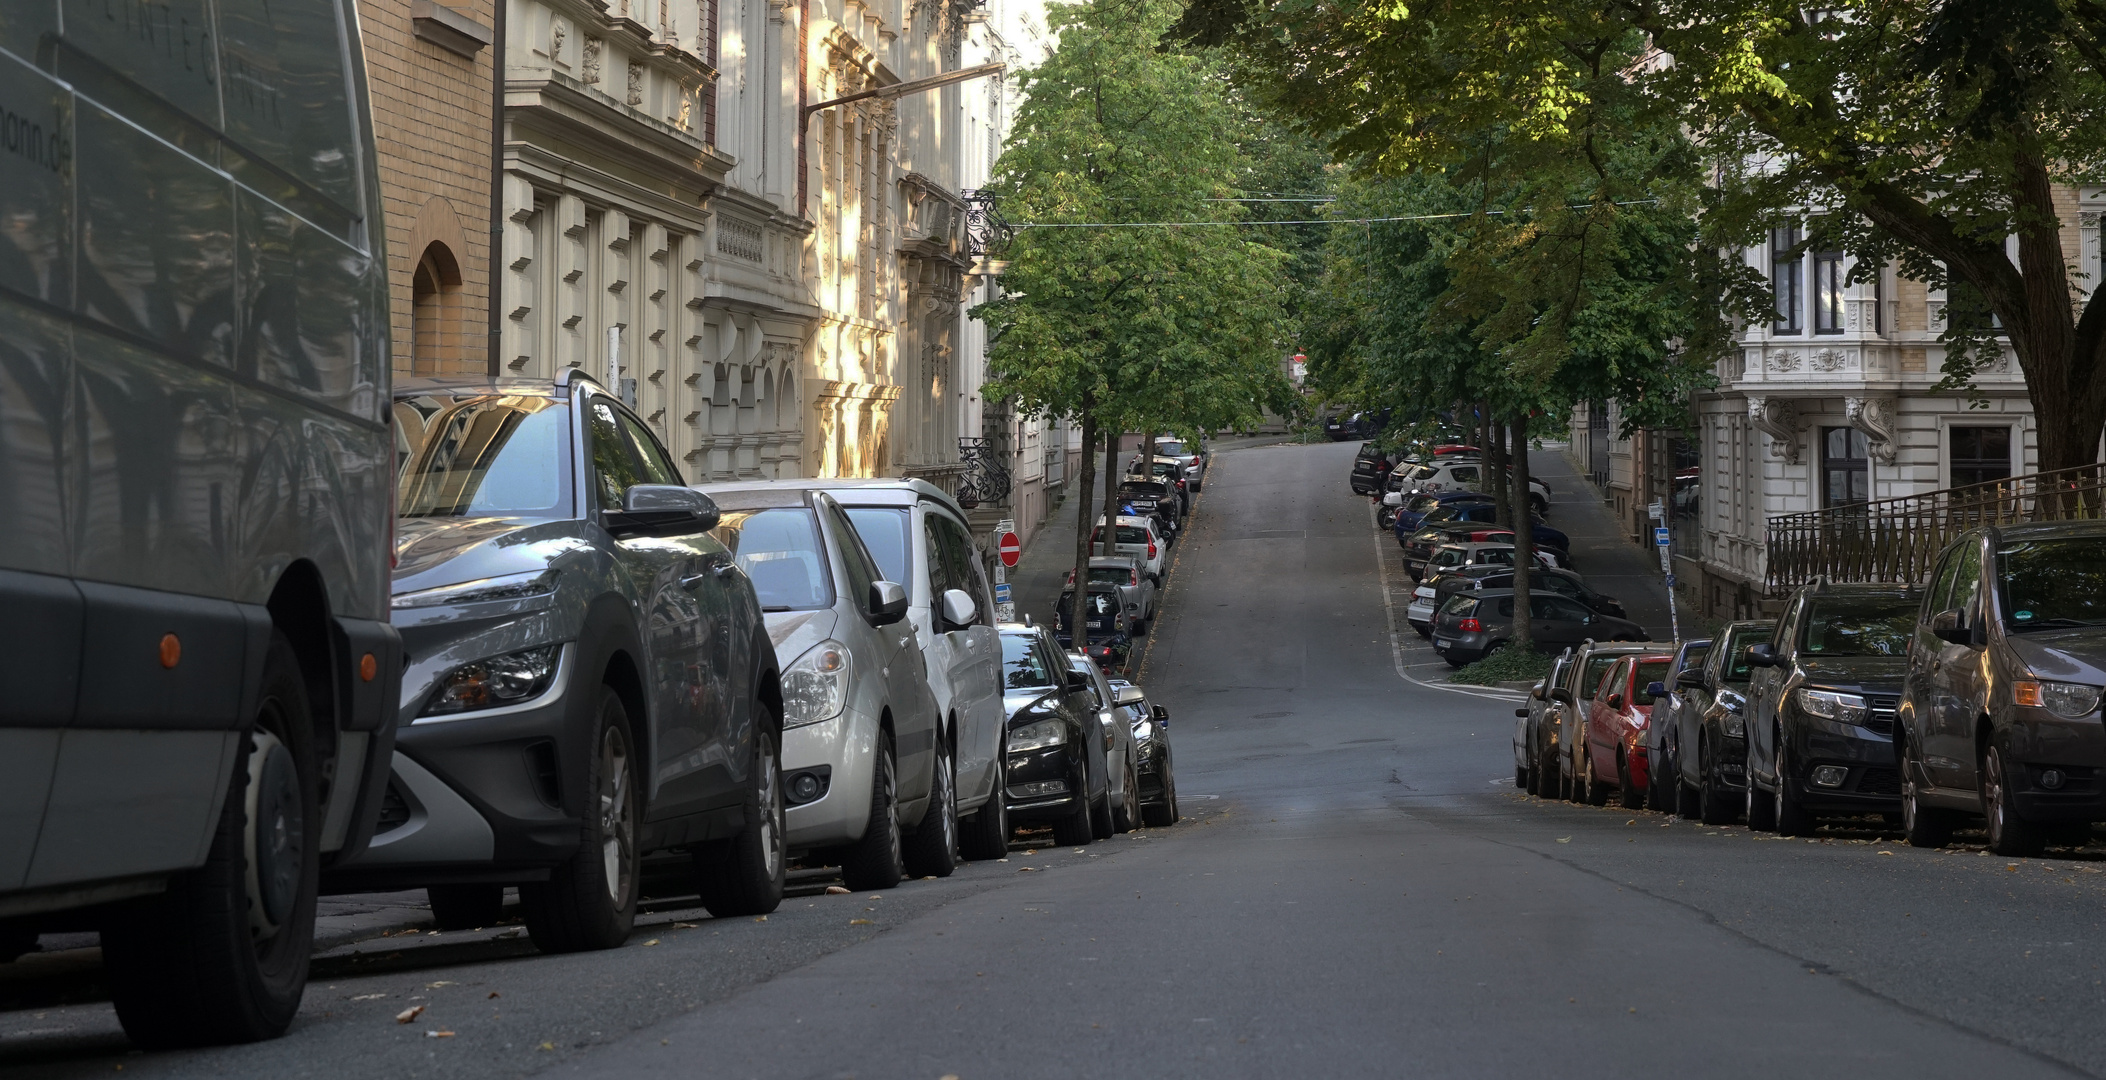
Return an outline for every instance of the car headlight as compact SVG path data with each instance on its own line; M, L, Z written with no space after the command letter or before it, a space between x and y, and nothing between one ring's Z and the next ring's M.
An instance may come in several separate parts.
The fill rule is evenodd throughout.
M1153 736L1153 721L1144 720L1135 724L1132 729L1136 745L1149 743Z
M2020 680L2013 683L2014 703L2022 706L2043 707L2059 716L2070 719L2080 719L2088 716L2098 708L2102 693L2102 687L2081 684L2046 681Z
M1721 718L1721 733L1728 737L1745 738L1745 719L1738 707L1728 706Z
M550 645L460 665L441 678L420 714L425 717L448 715L515 704L529 700L546 691L553 681L561 646Z
M455 604L525 599L554 593L559 571L547 569L482 579L398 594L391 598L391 609L410 609Z
M1868 714L1865 700L1857 695L1806 689L1796 690L1796 699L1800 709L1809 715L1849 724L1861 724Z
M1049 748L1064 745L1067 740L1065 726L1060 720L1048 719L1034 722L1011 729L1008 735L1008 752L1018 753Z
M808 649L782 676L785 727L798 726L832 719L844 709L850 680L850 658L847 645L829 638Z

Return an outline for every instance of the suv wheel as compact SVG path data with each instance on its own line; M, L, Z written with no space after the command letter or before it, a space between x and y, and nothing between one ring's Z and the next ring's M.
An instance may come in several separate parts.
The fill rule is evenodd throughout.
M785 811L782 792L781 767L773 714L765 703L755 702L755 749L752 786L746 801L746 827L735 837L699 845L691 851L702 905L715 917L767 915L777 909L783 896L786 878Z
M1011 832L1006 813L1006 767L1002 756L998 755L994 765L994 777L990 796L975 814L961 823L960 849L964 858L976 860L998 859L1006 855Z
M1788 748L1780 740L1777 753L1778 788L1773 797L1774 806L1771 819L1779 836L1803 836L1814 829L1813 817L1799 800L1791 794L1790 776L1792 772Z
M1729 793L1718 783L1707 747L1700 743L1699 752L1699 787L1697 793L1699 817L1701 823L1708 826L1730 825L1736 818L1736 809L1728 800Z
M2009 857L2038 855L2045 847L2045 839L2039 827L2020 816L2012 801L2013 773L2001 748L1993 743L1985 750L1980 771L1983 811L1986 818L1989 846L1997 854Z
M1140 826L1141 820L1137 771L1134 761L1129 754L1125 770L1125 793L1122 805L1113 810L1115 830L1120 833L1131 832Z
M631 730L622 701L613 688L603 685L593 738L583 842L578 853L552 871L548 881L519 887L529 935L541 952L558 953L614 948L625 941L634 923L638 893L638 836L641 817Z
M842 866L842 877L847 887L856 891L891 888L898 885L904 874L901 834L898 818L896 766L891 736L887 733L881 736L874 763L869 818L863 838L848 847Z
M904 864L907 874L916 877L949 877L958 863L958 824L953 764L946 740L939 729L933 764L928 807L920 824L904 844Z
M297 1014L308 975L318 891L320 814L311 713L297 657L285 636L274 631L266 654L258 711L239 756L204 866L173 878L164 894L126 906L101 928L110 993L122 1026L135 1043L150 1048L253 1042L282 1035Z
M1916 784L1913 780L1905 779L1903 785L1901 818L1905 837L1911 846L1926 848L1940 848L1950 843L1954 826L1949 812L1925 805L1920 801Z

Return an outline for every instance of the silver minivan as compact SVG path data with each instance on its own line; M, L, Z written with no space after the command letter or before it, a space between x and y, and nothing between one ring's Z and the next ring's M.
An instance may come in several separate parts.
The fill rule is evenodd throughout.
M929 689L927 657L906 620L909 590L882 571L837 502L826 493L799 485L699 485L724 515L713 531L754 586L781 669L784 701L782 766L787 847L810 863L839 864L847 887L858 890L894 887L906 876L948 876L957 864L956 816L930 813L930 807L953 805L952 774L939 750L939 712Z

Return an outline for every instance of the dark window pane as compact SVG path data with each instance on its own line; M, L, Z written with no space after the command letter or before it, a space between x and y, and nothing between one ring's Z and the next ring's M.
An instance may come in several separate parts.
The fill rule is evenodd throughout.
M1951 430L1950 486L1960 486L1989 482L2012 475L2010 428L2000 427L1956 427Z
M2006 628L2017 631L2106 624L2106 537L2086 537L2007 544L1997 551L1997 569L2002 588Z

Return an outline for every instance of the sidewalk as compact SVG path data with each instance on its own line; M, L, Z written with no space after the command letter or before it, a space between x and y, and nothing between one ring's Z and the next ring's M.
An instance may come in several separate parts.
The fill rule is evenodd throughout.
M1578 471L1565 443L1548 443L1529 455L1530 473L1545 480L1552 488L1551 509L1546 522L1569 536L1575 568L1591 587L1620 599L1630 618L1646 628L1656 642L1672 640L1666 589L1656 554L1623 538L1599 491ZM1697 625L1685 617L1682 622L1685 635L1697 634Z

